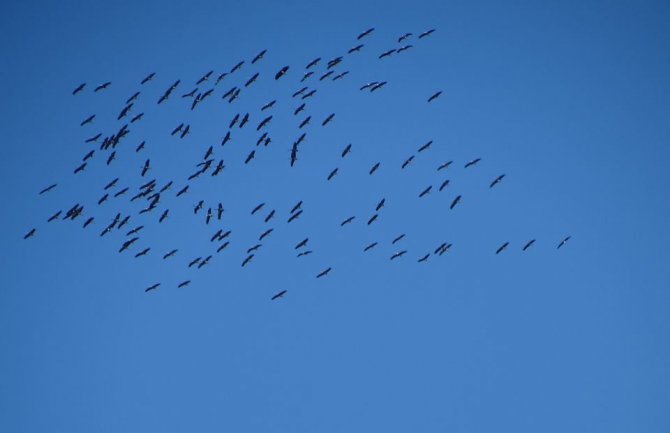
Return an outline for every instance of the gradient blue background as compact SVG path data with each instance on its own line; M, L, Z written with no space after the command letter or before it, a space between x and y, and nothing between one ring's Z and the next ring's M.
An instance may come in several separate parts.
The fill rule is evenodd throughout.
M3 2L0 6L0 122L2 134L0 186L3 197L0 290L0 432L183 432L187 431L286 432L667 432L670 428L670 314L669 194L670 7L659 1L247 2ZM277 96L277 113L297 106L290 96L305 64L314 57L333 58L355 45L358 32L376 26L361 54L347 59L340 70L352 70L344 80L327 84L307 106L314 119L296 169L288 170L288 148L299 132L291 113L272 120L273 144L245 168L243 139L216 153L228 163L223 176L196 182L182 202L170 197L171 217L164 225L145 229L141 245L153 247L151 255L138 260L117 254L123 235L97 236L116 211L136 209L123 200L95 206L106 182L119 175L135 187L144 158L151 157L155 175L180 185L209 144L218 144L236 110L252 111ZM262 76L234 108L219 99L233 81L220 84L215 95L191 113L181 96L207 70L224 71L266 47L270 51L257 66ZM118 127L115 116L146 74L157 73L132 112L147 112L109 169L98 154L83 175L70 173L90 147L83 139ZM213 228L192 217L191 206L201 198L226 202L225 225L234 229L232 246L200 271L187 270L184 262L206 253ZM247 212L260 201L277 210L276 230L248 269L239 267L244 251L267 226ZM435 26L437 32L405 53L380 61L375 58L405 32L419 33ZM79 201L97 218L92 228L81 230L82 220L46 224L46 217ZM423 187L441 181L434 167L450 158L457 162L444 174L453 180L445 192L417 199ZM455 245L448 254L417 265L416 259L446 239ZM408 256L390 263L390 239L403 231ZM402 161L430 138L435 144L406 171L398 170ZM316 254L297 261L292 246L307 235ZM169 131L186 118L194 131L184 142L169 137ZM371 228L361 224L382 196L389 204ZM179 77L183 83L166 105L154 104L163 90ZM359 85L375 79L388 80L388 86L372 95L358 92ZM287 211L299 199L305 200L305 214L287 227ZM177 259L167 266L158 254L180 247ZM277 84L269 76L287 63L292 70ZM367 170L377 159L383 162L378 176L367 177ZM91 113L99 115L94 124L81 129L78 123ZM454 212L446 209L457 192L465 198ZM381 246L365 256L359 249L376 239ZM358 222L342 231L337 224L351 214ZM146 152L136 156L130 147L146 138ZM93 86L108 80L114 82L105 92L91 93ZM501 172L508 176L492 191L487 184ZM351 141L353 153L342 162L338 152ZM444 95L429 106L424 100L439 88ZM247 64L234 80L246 80L254 69ZM43 197L36 193L54 181L60 186ZM568 233L574 238L558 252L555 244ZM71 90L85 80L87 91L73 98ZM279 303L268 299L281 288L289 291ZM335 122L323 129L318 123L332 111ZM463 163L482 156L478 167L464 171ZM331 183L324 179L336 164L341 172ZM161 289L145 295L143 288L161 280ZM519 249L531 237L539 240L527 253ZM326 279L313 279L327 265L334 269ZM510 250L496 257L495 248L510 240ZM21 238L33 226L38 234L27 242ZM193 279L188 289L176 289L177 281Z

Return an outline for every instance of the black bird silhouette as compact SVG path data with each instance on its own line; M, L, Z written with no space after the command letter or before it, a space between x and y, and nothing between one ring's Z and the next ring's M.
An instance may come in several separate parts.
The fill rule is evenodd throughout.
M331 270L333 268L329 267L328 268L320 272L316 277L317 279L327 275Z
M124 242L122 246L119 250L119 254L120 253L127 249L135 242L140 238L138 237L133 237L133 238L128 240Z
M348 144L345 148L341 153L341 157L343 158L348 154L350 153L352 148L352 144Z
M275 215L275 211L274 209L265 217L264 222L266 223L270 221L274 216Z
M502 252L502 251L506 249L509 244L509 242L506 242L500 246L496 251L496 254L498 254Z
M481 158L477 158L470 161L465 164L464 168L467 168L473 166L479 162L480 160L481 162Z
M32 228L29 232L24 235L23 239L27 239L31 237L36 233L36 229L34 228Z
M244 260L241 265L243 267L247 265L252 259L254 256L254 254L249 254Z
M361 33L357 36L357 40L359 40L368 35L372 33L375 29L376 28L370 28Z
M333 113L332 113L326 117L322 123L322 126L324 126L328 124L334 118L335 114Z
M289 68L289 66L283 66L275 75L275 80L277 80L286 74Z
M271 297L271 300L275 300L283 297L287 292L287 290L282 290Z
M453 162L454 161L449 161L440 165L437 169L437 171L448 168Z
M126 104L129 104L137 99L141 92L137 91L126 100Z
M372 175L380 166L380 162L378 162L373 165L374 166L370 169L369 174L370 175Z
M112 82L106 82L98 86L94 89L94 92L98 92L99 91L107 88L111 83Z
M333 81L336 81L341 79L350 73L348 72L350 71L345 71L333 77Z
M295 250L299 249L305 246L308 242L309 238L305 238L305 239L298 243L294 248Z
M104 190L107 190L115 186L119 179L118 177L108 183L104 188Z
M411 156L402 163L401 169L405 169L413 160L414 159L414 155Z
M387 57L391 55L397 51L396 49L390 49L380 54L378 57L380 59Z
M144 164L141 173L141 177L144 177L147 172L150 168L150 161L151 160L147 159Z
M135 152L138 152L143 149L145 145L145 141L143 141L136 147Z
M176 195L178 197L184 194L188 191L189 187L189 185L187 185L181 189Z
M74 170L74 174L76 174L84 170L87 164L85 161L84 163L79 166Z
M247 254L248 254L257 250L263 245L261 244L260 243L253 246L248 249L247 250Z
M247 87L256 81L259 75L259 73L257 72L251 77L247 80L244 86L245 87Z
M307 116L300 124L299 127L300 129L309 124L310 120L311 120L311 116Z
M405 237L405 234L402 234L393 239L392 244L394 244L401 240Z
M221 146L224 146L231 138L231 133L229 130L224 137L222 141Z
M312 67L317 65L321 59L321 57L318 57L310 62L306 65L305 69L309 69Z
M348 218L341 222L340 226L343 226L352 222L355 218L355 216L352 216Z
M87 143L89 143L97 141L100 138L102 134L100 133L96 134L96 135L89 138L84 141Z
M120 196L127 192L129 188L127 186L116 193L114 195L115 198Z
M426 195L431 191L432 187L432 185L426 188L419 194L419 198L420 198Z
M178 285L178 288L182 288L188 286L190 284L191 280L187 280L182 282Z
M263 111L272 107L277 101L276 99L269 102L263 106L262 105L261 111Z
M268 50L264 49L256 55L251 62L251 64L252 64L256 63L259 60L263 58L267 51Z
M532 239L526 243L523 248L522 251L525 251L533 245L535 241L535 239Z
M317 90L315 89L307 93L303 95L302 95L301 99L305 100L306 99L312 96L316 93Z
M143 85L152 80L156 73L152 72L141 81L141 85Z
M418 149L418 152L421 152L428 149L431 145L433 142L433 140L431 140L429 141Z
M376 206L375 211L377 212L381 209L382 209L385 204L385 198L382 198L378 203Z
M161 215L159 219L159 223L162 223L168 216L169 209L165 209L163 213Z
M423 257L422 257L418 259L419 264L420 263L422 262L426 262L428 259L430 255L430 253L425 254Z
M301 252L298 254L297 255L298 258L314 253L313 252L312 250L307 250L302 252Z
M105 194L98 200L97 204L100 205L108 199L108 195L107 193Z
M38 194L39 195L41 195L52 190L53 189L58 185L56 184L55 183L41 190Z
M230 72L231 74L238 70L242 67L245 62L246 61L241 61L239 62L231 68Z
M571 236L567 236L558 244L557 249L559 249L568 242L571 238Z
M113 160L115 159L116 155L116 151L113 151L109 156L106 161L106 165L110 165Z
M412 36L414 34L410 33L406 33L404 34L398 38L398 43L399 43Z
M224 212L224 209L222 203L220 203L218 204L217 215L217 219L220 220L221 220L222 216Z
M386 85L388 83L385 81L381 81L383 82L376 83L370 87L370 92L373 92Z
M364 248L364 252L366 252L373 248L377 245L378 245L378 242L374 242L368 245Z
M85 228L89 225L94 221L94 217L89 217L85 222L83 225L83 228Z
M249 113L246 113L243 117L241 121L240 120L239 128L241 129L249 120Z
M231 242L227 241L220 246L218 247L216 252L219 253L229 245L230 243Z
M334 168L330 173L327 178L328 181L332 179L337 173L338 172L338 168Z
M490 187L491 188L495 186L496 184L500 183L500 182L505 176L505 174L501 174L495 179L491 182Z
M407 253L407 250L403 250L398 252L397 252L393 254L390 258L390 260L394 260L394 259L402 257L403 255Z
M303 212L303 210L300 210L295 213L291 215L287 222L288 223L289 223L298 218Z
M298 106L294 112L294 115L296 115L302 111L304 110L306 104L304 103L302 103L299 107Z
M202 257L198 257L196 258L190 262L189 261L188 267L191 268L193 266L197 265L202 259Z
M367 225L373 224L372 223L378 218L378 214L375 214L368 220Z
M436 29L431 29L429 30L424 32L419 35L418 38L421 39L425 37L430 36L435 30Z
M342 58L344 57L340 56L328 61L327 68L329 70L339 64L344 59Z
M429 97L428 100L429 103L438 98L442 93L442 91L438 91Z
M225 72L222 72L218 77L215 83L215 85L218 85L220 81L221 81L229 74Z
M265 202L262 202L253 208L251 212L251 215L253 215L257 212L262 209L265 204Z
M319 76L319 81L322 81L330 76L336 71L333 70L331 70L327 72L320 77Z
M169 258L173 256L177 253L178 249L174 249L164 255L163 258L164 260Z
M199 79L196 83L196 85L199 85L208 80L211 75L214 72L211 70L208 72Z
M146 255L150 250L150 248L145 248L145 249L136 254L135 257L136 258Z
M246 158L244 163L246 164L248 163L254 158L255 154L255 150L252 150Z
M138 114L131 119L130 123L133 123L140 120L143 116L144 114L143 112Z
M259 241L261 241L266 237L272 233L274 229L272 227L264 232L259 236Z
M273 116L268 116L260 122L256 129L258 131L264 127L272 120Z
M303 201L301 200L291 209L290 213L292 214L301 208Z
M72 95L75 95L83 90L86 85L86 83L81 83L78 87L73 90Z
M450 181L448 178L447 180L443 181L439 188L439 191L437 192L440 192L446 187L449 185Z
M352 54L352 53L360 51L364 46L363 44L359 44L359 45L353 47L348 50L348 54Z
M461 195L458 195L452 202L450 206L450 209L452 209L459 203L461 199Z
M80 123L80 126L83 126L92 122L96 116L94 113L93 115L91 115L85 119Z
M190 131L190 125L191 124L187 125L186 126L183 130L180 136L180 139L183 139Z
M172 137L173 136L178 133L181 132L184 126L184 123L182 123L176 127L171 133Z
M126 236L129 236L138 232L144 228L144 226L142 225L139 226L133 229L126 233ZM127 218L129 218L128 216ZM119 227L120 229L120 226Z
M145 289L145 292L148 292L152 290L157 289L160 285L160 283L156 283L150 286Z

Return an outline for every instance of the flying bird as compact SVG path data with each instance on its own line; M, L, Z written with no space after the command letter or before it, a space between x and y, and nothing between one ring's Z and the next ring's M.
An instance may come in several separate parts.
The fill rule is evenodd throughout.
M385 204L385 198L382 198L378 203L376 206L375 211L377 212L381 209L382 209Z
M372 175L380 166L380 162L376 162L369 171L369 175Z
M390 258L390 260L394 260L394 259L402 257L403 255L407 253L407 250L403 250L398 252L397 252L393 254Z
M268 50L264 49L256 55L251 62L251 64L253 64L263 58L267 51Z
M405 234L402 234L393 239L392 244L394 244L401 240L405 237Z
M352 144L348 144L345 148L341 153L341 157L343 158L348 154L351 152Z
M498 254L505 250L508 247L509 243L510 242L506 242L500 246L496 251L496 254Z
M357 36L357 40L359 40L372 33L375 29L376 28L370 28L361 33Z
M112 82L106 82L98 86L94 89L94 92L98 92L99 91L107 88L111 83Z
M52 190L53 189L58 185L56 184L55 183L41 190L38 194L39 195L41 195Z
M537 239L532 239L526 243L523 248L522 251L525 251L533 245L536 240Z
M32 228L29 232L25 234L23 238L24 240L34 236L35 232L36 234L36 229L34 228Z
M437 171L448 168L453 162L454 161L449 161L440 165L437 169Z
M373 223L378 217L378 214L374 214L367 222L367 225L369 225Z
M141 85L143 85L152 80L155 75L156 74L152 72L141 81Z
M459 203L461 199L461 195L458 195L452 202L450 206L450 209L452 209Z
M440 192L446 187L449 185L450 181L451 180L447 179L443 181L439 188L439 191L437 192Z
M559 249L568 242L571 238L571 236L567 236L558 244L557 249Z
M418 152L421 152L428 149L431 145L433 142L433 140L430 140L425 144L421 146L418 150Z
M178 285L178 288L182 288L188 286L190 284L191 280L187 280L182 282Z
M500 183L500 182L505 176L505 174L501 174L491 182L490 187L491 188L495 186L496 184Z
M364 252L366 252L370 250L376 246L377 244L378 246L378 242L374 242L368 245L364 248Z
M432 189L432 185L426 188L419 194L419 198L421 198L428 194L431 190Z
M355 52L359 52L364 46L363 44L359 44L359 45L353 47L348 50L348 54L351 54Z
M271 300L275 300L283 297L287 292L287 290L282 290L271 297Z
M476 164L480 161L481 161L481 158L477 158L470 161L465 164L464 168L468 168L475 165Z
M425 37L430 36L435 30L436 29L431 29L429 30L424 32L419 35L418 38L421 39Z
M80 123L80 126L83 126L87 124L92 123L92 122L96 116L94 113L93 115L91 115L85 119Z
M327 179L329 181L337 174L338 170L338 168L336 168L332 170L328 176Z
M145 292L148 292L152 290L157 289L160 285L160 283L156 283L150 286L145 289Z
M340 223L340 225L341 227L352 222L355 218L355 216L351 216Z
M429 97L428 100L429 103L438 98L442 93L442 91L438 91Z
M335 115L336 114L332 113L326 117L322 123L322 126L326 126L334 117Z
M86 83L81 83L80 85L73 90L72 95L75 95L83 90L86 85Z
M328 268L320 272L316 277L317 279L327 275L331 270L333 268L329 267Z
M286 74L289 68L289 66L283 66L275 75L275 80L277 80Z

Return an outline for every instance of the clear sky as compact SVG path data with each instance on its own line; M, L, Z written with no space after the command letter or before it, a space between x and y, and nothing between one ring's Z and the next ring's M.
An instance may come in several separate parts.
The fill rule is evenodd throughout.
M661 1L471 1L369 2L348 1L3 2L0 6L0 124L2 132L0 186L4 204L0 219L0 431L5 432L493 432L666 432L670 430L670 252L670 169L670 25L670 6ZM110 135L140 112L144 114L118 146L116 161L104 163L110 152L84 140L97 134ZM154 211L139 215L146 202L128 200L151 178L174 184ZM226 167L218 177L206 174L187 182L210 145ZM324 58L304 85L318 91L311 99L292 98L309 60ZM205 224L204 212L192 213L199 200L208 208L224 203L224 218ZM82 203L84 213L74 221L47 221L50 215ZM232 230L229 247L217 254L209 239L217 229ZM258 123L270 114L270 146L255 147ZM233 116L249 112L249 125L232 127L232 141L219 146ZM239 266L249 249L268 228L274 228L247 267ZM191 112L192 99L180 97L194 88L215 91ZM117 212L132 216L126 226L99 237ZM98 205L105 184L119 176L109 195L129 186L128 193ZM407 31L412 48L378 60ZM118 252L130 228L145 226L127 252ZM130 95L142 90L127 119L115 119ZM345 56L334 75L319 82L329 59ZM311 255L296 259L295 244L308 236ZM359 53L347 54L360 32L372 27ZM291 145L305 131L294 168L289 167ZM233 86L243 87L239 99L230 104L221 96ZM166 103L155 102L177 78L182 81ZM182 121L192 127L183 140L169 134ZM215 78L243 59L244 66L214 86ZM302 199L303 215L287 225L292 206ZM202 269L186 267L193 258L214 255ZM72 174L88 151L96 150L83 173ZM358 88L371 81L388 81L373 94ZM382 197L387 200L374 224L366 225ZM453 247L440 257L431 253L444 241ZM273 76L285 64L291 68L279 81ZM211 79L196 87L196 80L212 69ZM252 66L249 61L264 48L268 53ZM148 175L139 176L146 159L152 160ZM507 176L492 189L488 184L501 173ZM158 225L161 211L170 208L169 219ZM246 88L243 83L258 71L258 81ZM433 27L437 31L419 41L418 34ZM108 80L113 84L98 93L92 89ZM144 86L139 81L153 71L156 77ZM245 166L244 158L255 148L256 158ZM38 192L54 182L59 186L41 196ZM277 104L261 113L259 108L275 98ZM463 200L451 211L448 206L458 194ZM280 290L288 290L282 300L269 300ZM83 81L88 85L74 97L71 92ZM353 150L344 159L339 155L350 142ZM263 201L265 207L252 217L250 210ZM173 248L180 250L167 261L161 257ZM570 242L557 251L559 241L570 234ZM520 250L530 238L537 242L525 252ZM427 104L428 97L441 89L442 96ZM438 172L437 166L452 159L454 164ZM367 175L374 162L381 162L378 172ZM321 279L314 277L329 266L333 270ZM152 248L145 257L132 257L144 248ZM188 182L188 194L174 196ZM306 110L292 115L302 101ZM339 222L356 215L345 228ZM92 124L79 124L94 113ZM431 139L429 150L416 150ZM332 123L320 124L332 112ZM310 125L297 127L309 115ZM33 227L35 237L22 238Z

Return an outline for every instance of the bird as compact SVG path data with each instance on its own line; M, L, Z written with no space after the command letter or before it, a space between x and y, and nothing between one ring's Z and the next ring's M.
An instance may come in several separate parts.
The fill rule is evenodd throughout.
M411 156L402 163L401 169L405 169L413 160L414 159L414 155Z
M270 221L274 216L275 215L275 211L274 209L265 217L264 222L266 223Z
M454 161L448 161L440 165L437 169L437 171L448 168L453 162Z
M430 253L425 254L423 257L422 257L418 259L419 264L420 263L422 262L426 262L428 259L430 255Z
M502 251L506 249L509 244L509 242L506 242L500 246L496 251L496 254L498 254L502 252Z
M375 208L376 213L377 212L384 207L385 203L385 198L382 198L378 203Z
M505 176L505 174L501 174L492 181L489 187L492 188L502 180Z
M122 246L119 250L119 254L128 248L135 242L140 238L138 237L134 237L124 242Z
M53 189L58 185L54 183L47 187L41 190L38 194L39 195L41 195L52 190Z
M163 213L161 215L159 219L159 223L162 223L168 216L169 209L165 209Z
M344 158L346 155L350 153L352 148L352 144L348 144L341 153L341 157Z
M378 214L374 214L367 222L367 225L369 225L373 223L378 217Z
M352 217L349 217L340 223L340 225L341 227L352 222L355 218L355 216L350 216Z
M143 85L152 80L156 73L152 72L143 79L140 84Z
M375 29L376 28L370 28L361 33L357 36L357 40L359 40L372 33Z
M83 225L83 228L85 228L89 225L94 221L94 217L89 217L85 222Z
M322 126L326 126L329 122L331 122L335 115L336 114L332 113L326 117L322 123Z
M72 93L72 95L75 95L83 90L86 85L86 83L82 83L74 89Z
M387 57L391 55L397 51L397 49L390 49L380 54L378 57L380 59Z
M74 170L74 174L76 174L84 170L87 164L85 161L84 163L79 166Z
M275 75L275 80L277 80L286 74L289 68L289 66L283 66Z
M398 38L398 43L399 43L412 36L414 34L410 33L406 33L404 34Z
M299 202L294 205L290 212L292 214L301 208L303 202L301 199Z
M532 239L526 243L522 249L522 251L525 251L533 245L536 240L537 239Z
M428 194L431 190L432 189L432 185L431 185L426 188L419 194L419 198L420 198Z
M262 233L259 238L259 241L261 241L266 237L273 232L273 230L275 229L271 228Z
M350 54L360 51L364 46L363 44L359 44L349 49L347 53Z
M464 168L468 168L475 165L476 164L480 161L481 161L481 158L476 158L470 161L465 164Z
M369 171L369 175L371 175L376 171L377 171L380 166L380 162L376 162Z
M254 158L255 154L255 150L252 150L246 158L244 162L246 164L247 164Z
M148 292L152 290L157 289L160 285L160 283L156 283L150 286L145 289L145 292Z
M253 215L257 212L262 209L265 204L265 202L262 202L253 208L251 212L251 215Z
M321 57L318 57L311 61L306 65L305 69L309 69L312 67L317 65L321 59Z
M199 85L208 80L211 75L213 72L211 69L210 71L203 75L196 83L196 85Z
M135 259L136 258L146 255L150 250L150 248L145 248L145 249L139 252L135 255Z
M327 179L329 181L337 174L338 170L338 168L336 168L332 170L328 176Z
M295 213L291 215L287 222L289 223L296 219L302 214L303 210L300 210Z
M92 115L91 115L85 119L80 123L80 126L83 126L90 123L95 119L96 115L94 114Z
M97 134L85 140L86 143L91 143L96 141L100 138L102 134L100 133Z
M305 246L308 242L309 238L305 238L305 239L298 243L294 248L295 250L299 249Z
M36 232L36 230L37 229L33 228L23 236L23 238L24 240L34 236Z
M311 116L307 116L301 123L300 122L299 129L301 129L305 126L308 125L311 119Z
M254 254L249 254L244 260L241 265L243 267L247 265L252 259L254 256Z
M392 240L392 244L394 244L401 240L405 237L405 234L402 234L398 236Z
M197 265L202 259L202 257L198 257L189 262L188 267L191 268L193 266Z
M287 290L282 290L271 297L271 300L275 300L283 297L287 292Z
M421 152L428 149L431 145L433 142L433 140L430 140L425 144L421 146L418 150L418 152Z
M116 178L109 182L104 188L104 190L107 190L115 186L119 179L117 176Z
M111 86L111 82L106 82L102 84L101 84L94 89L94 92L97 92L101 90L106 89L110 84Z
M331 270L333 268L329 267L327 268L319 273L318 273L316 277L317 279L327 275Z
M262 106L261 111L263 111L272 107L277 101L276 99L269 102Z
M421 39L425 37L429 36L436 30L434 29L430 29L430 30L423 32L417 37L420 39Z
M428 99L428 101L429 103L433 101L439 97L442 93L442 91L439 91L431 95Z
M450 209L452 209L459 203L461 199L461 195L458 195L452 202L450 206Z
M571 236L567 236L558 244L557 249L559 249L568 242L571 238Z
M147 172L150 168L150 159L147 159L144 164L141 173L141 177L144 177Z
M259 75L259 73L257 72L248 79L245 83L244 87L247 87L254 83L257 79Z
M397 252L393 254L390 258L390 260L394 260L394 259L402 257L403 255L407 253L407 250L403 250L398 252Z
M364 248L364 252L366 252L370 250L376 246L377 244L378 246L378 242L374 242L370 244L369 244Z
M187 280L182 282L178 285L178 288L182 288L188 286L190 284L191 280Z
M264 49L256 55L251 62L251 64L252 64L256 63L259 60L263 58L267 51L268 50Z
M307 250L302 252L301 251L298 255L297 253L297 258L303 257L313 253L313 251L311 250Z

